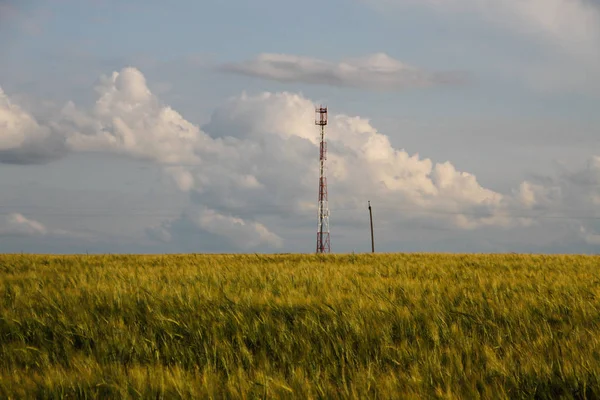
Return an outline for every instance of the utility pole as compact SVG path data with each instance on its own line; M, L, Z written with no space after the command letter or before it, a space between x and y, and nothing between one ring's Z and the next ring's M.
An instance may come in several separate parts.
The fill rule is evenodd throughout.
M370 220L371 236L372 253L374 253L375 252L374 243L373 221L372 212L372 208L369 200L368 205L368 207L370 216Z

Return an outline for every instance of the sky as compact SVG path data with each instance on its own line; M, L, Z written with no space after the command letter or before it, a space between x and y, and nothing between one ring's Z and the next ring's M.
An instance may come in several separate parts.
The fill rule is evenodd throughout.
M598 253L600 243L600 0L434 0L228 1L0 0L0 253L313 253L316 248L319 139L314 108L322 104L329 108L327 169L332 253L370 252L369 200L372 204L377 252Z

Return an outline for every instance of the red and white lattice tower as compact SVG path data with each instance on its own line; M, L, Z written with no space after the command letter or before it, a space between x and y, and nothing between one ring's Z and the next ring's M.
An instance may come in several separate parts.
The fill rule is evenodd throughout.
M329 211L328 206L328 198L327 183L325 169L325 165L327 149L327 144L325 140L325 127L327 124L327 107L322 107L316 108L316 113L315 124L320 127L320 157L319 180L318 215L317 245L316 250L317 253L330 253Z

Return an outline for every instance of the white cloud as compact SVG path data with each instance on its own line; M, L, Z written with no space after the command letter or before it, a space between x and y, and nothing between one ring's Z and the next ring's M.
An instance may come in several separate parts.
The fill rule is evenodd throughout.
M219 70L228 72L263 78L283 82L299 82L313 84L322 84L336 86L343 86L375 90L400 90L408 88L463 83L465 79L464 74L445 72L429 72L406 64L396 60L384 53L377 53L361 58L348 59L338 63L312 58L294 55L263 53L250 60L222 65Z
M18 213L14 213L4 217L0 221L0 236L34 236L39 235L43 236L48 234L48 229L42 224L36 221L29 219Z
M189 168L197 183L197 198L201 198L212 207L220 207L236 213L279 215L285 213L312 216L313 212L305 207L316 197L317 181L317 131L314 125L314 103L298 94L285 93L265 93L254 96L243 95L233 98L217 109L204 129L211 137L226 139L238 157L229 160L227 172L216 178L207 175L204 168ZM472 174L458 171L450 162L437 163L392 147L387 136L380 133L364 118L331 114L327 131L329 153L328 167L332 196L330 200L332 208L359 208L370 198L395 209L398 216L406 208L418 210L422 212L413 217L438 221L469 229L483 225L502 226L520 225L526 222L510 217L509 209L515 205L514 199L482 187ZM260 186L245 186L231 176L239 176L239 171L248 171Z
M103 79L97 90L99 99L90 111L79 111L72 102L63 108L60 120L52 123L61 126L68 148L73 151L106 151L154 161L164 165L166 172L172 176L181 190L190 191L193 199L208 209L197 220L197 227L211 233L229 237L241 245L234 231L251 243L249 231L264 242L277 246L277 241L270 231L253 218L288 215L309 216L306 205L313 200L316 188L317 165L314 161L318 145L313 102L299 95L290 93L264 93L253 96L245 94L232 98L216 110L203 130L187 121L170 107L163 105L148 89L144 76L137 69L127 68ZM431 161L392 147L387 136L380 133L366 119L332 113L328 130L329 154L329 173L337 194L332 200L332 206L356 206L368 197L380 199L397 207L418 207L421 211L440 210L446 212L433 217L464 228L471 228L483 225L508 225L519 222L510 220L505 211L511 201L500 194L481 187L473 175L458 171L448 162L435 164ZM472 216L474 209L483 216ZM30 124L37 126L32 118Z
M143 74L134 68L127 68L102 79L101 84L96 88L99 98L91 110L81 111L72 103L68 103L62 110L58 119L41 128L33 117L14 106L6 99L6 112L0 115L10 129L3 130L0 135L0 142L10 143L6 157L18 158L28 141L20 138L34 135L62 139L69 151L104 151L152 161L165 165L165 171L173 177L181 190L191 190L193 186L200 193L204 184L212 190L221 185L225 187L234 186L241 190L261 187L253 175L243 170L234 170L227 165L247 150L233 139L211 138L168 106L164 106L149 90ZM211 233L227 236L242 247L239 237L248 237L247 242L253 245L265 244L278 246L278 237L274 235L263 225L254 221L215 214L210 220L205 214L196 227ZM198 165L205 173L194 176L188 168L179 165ZM213 221L220 221L228 229L218 230ZM19 161L24 163L39 161L26 158ZM253 236L248 232L256 232Z
M560 198L562 191L560 187L549 187L542 184L538 184L527 181L521 183L518 191L516 191L516 197L518 202L526 209L531 209L550 206L552 204Z
M33 116L11 101L0 86L0 162L17 164L42 163L61 157L66 152L62 135L50 125L40 125Z
M146 234L152 239L160 242L167 243L171 242L173 238L171 231L172 221L165 221L160 225L146 228Z
M589 229L581 225L580 230L580 234L584 241L588 244L596 246L600 246L600 234L592 231L589 231Z
M150 238L165 243L169 243L179 239L183 236L200 232L207 233L230 243L241 250L248 250L259 247L277 249L283 247L283 239L271 231L261 223L250 221L231 215L226 215L206 207L190 207L178 218L166 221L158 226L148 228L146 231ZM202 248L202 243L197 243L197 246Z
M521 187L521 195L525 198L529 207L536 206L542 209L548 210L563 211L564 207L576 208L579 213L583 213L589 215L594 213L600 203L600 156L593 156L580 168L573 171L567 169L563 167L556 174L543 178L538 178L539 182L524 182Z
M49 229L43 224L35 220L26 217L19 213L11 213L11 214L0 216L0 237L72 237L70 238L79 237L84 238L88 236L84 234L78 234L68 231L60 229Z
M522 184L518 197L527 208L535 211L538 216L547 222L552 221L570 226L575 236L579 236L585 243L592 245L600 244L599 224L600 216L598 209L600 202L600 156L592 156L582 167L575 170L568 170L564 167L556 173L545 177L540 177L534 182L527 181Z
M275 248L281 248L283 243L282 239L277 235L271 232L262 224L255 222L247 222L240 218L229 215L224 215L214 210L208 209L204 209L195 215L190 215L190 220L206 231L221 236L226 237L233 241L237 246L243 249L250 249L265 244Z
M166 167L165 169L168 174L174 179L177 185L180 190L186 192L192 189L194 185L194 177L186 168L182 167Z
M283 247L287 232L312 226L314 222L317 185L318 131L314 124L314 103L301 95L286 92L249 95L244 93L228 100L214 111L208 123L201 128L190 123L151 93L140 71L127 68L104 79L97 89L99 98L91 110L80 110L72 103L63 108L60 118L44 125L20 109L8 108L11 121L23 121L0 133L0 143L10 143L12 152L25 142L17 139L39 130L49 137L62 137L71 151L104 151L152 161L162 165L181 190L188 192L194 205L180 217L148 230L149 236L165 243L184 237L183 232L201 232L227 241L242 249ZM387 136L377 131L368 119L331 112L327 131L332 227L360 223L354 211L363 208L367 200L375 201L379 208L388 210L387 226L400 227L408 221L419 222L435 227L471 230L483 227L522 227L540 223L540 213L553 212L567 217L574 212L562 209L567 206L593 213L600 201L596 183L600 181L600 158L593 158L583 171L564 172L552 180L523 182L513 193L503 194L482 186L473 174L460 171L450 162L435 162L392 146Z
M50 132L48 128L41 128L34 119L17 105L12 104L10 100L0 86L0 127L2 130L2 136L0 136L0 150L4 150L16 148L22 146L26 141L37 140L48 136Z
M115 72L109 77L104 77L96 90L100 96L91 112L82 113L70 102L63 110L63 119L73 123L74 130L66 141L69 148L75 151L110 151L163 163L194 163L199 161L194 151L195 147L202 144L202 140L208 140L197 127L187 121L178 113L168 106L163 106L157 98L148 89L145 78L141 72L134 68L126 68L119 72Z

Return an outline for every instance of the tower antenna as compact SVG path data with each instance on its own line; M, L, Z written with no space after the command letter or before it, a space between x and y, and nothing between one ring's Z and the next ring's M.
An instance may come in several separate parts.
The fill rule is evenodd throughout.
M328 206L328 196L327 183L325 169L325 165L327 149L327 144L325 140L325 126L327 125L328 113L327 107L319 106L316 110L315 124L320 127L320 156L318 210L318 219L317 242L316 250L317 254L330 253L329 211Z

